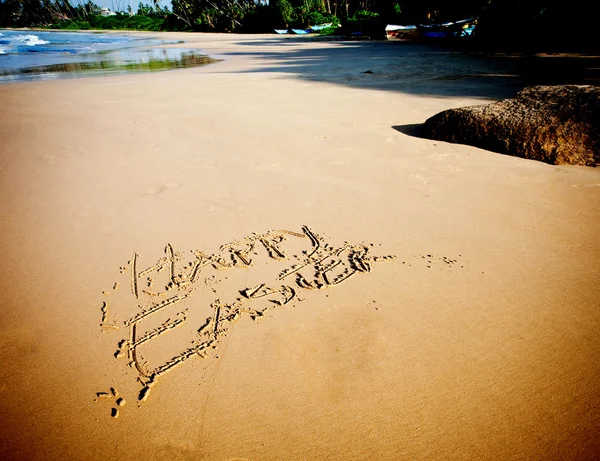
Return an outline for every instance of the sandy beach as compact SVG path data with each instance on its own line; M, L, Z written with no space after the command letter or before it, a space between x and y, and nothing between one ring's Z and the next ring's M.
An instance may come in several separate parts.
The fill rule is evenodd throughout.
M600 454L600 168L549 165L413 136L411 128L444 109L493 101L512 95L525 84L507 60L465 55L417 44L296 40L257 35L161 34L223 61L203 67L156 73L0 85L0 242L2 256L0 326L0 458L8 460L537 460L590 460Z

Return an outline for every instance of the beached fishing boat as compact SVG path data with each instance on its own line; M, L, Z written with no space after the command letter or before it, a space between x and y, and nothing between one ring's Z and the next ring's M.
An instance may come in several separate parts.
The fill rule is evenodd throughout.
M289 32L289 30L287 29L274 29L275 33L280 34L288 34Z
M323 24L310 26L308 27L313 31L318 31L332 27L332 23L327 23Z
M477 18L464 19L466 20L457 21L455 24L460 26L461 30L457 31L457 36L468 36L472 35L472 34L475 29L477 22Z
M308 34L312 32L310 29L292 29L292 31L294 34L303 35Z
M394 25L388 24L385 29L387 39L390 40L399 39L397 40L415 38L418 34L418 30L416 25Z
M418 28L422 36L427 38L439 39L457 37L462 37L471 35L475 27L478 18L470 18L454 22L449 22L438 24L419 25Z
M472 34L478 18L470 18L458 21L435 24L403 25L387 25L385 30L388 40L395 40L393 39L403 40L421 38L426 38L437 39L468 36Z

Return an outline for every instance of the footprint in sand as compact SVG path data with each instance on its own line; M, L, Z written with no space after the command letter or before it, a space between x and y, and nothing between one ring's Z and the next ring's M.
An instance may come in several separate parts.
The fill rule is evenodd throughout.
M443 166L443 168L434 168L432 167L428 168L428 171L440 172L445 173L460 172L465 170L454 165L452 164L448 164L448 165Z
M114 405L111 409L111 417L118 418L120 413L120 408L122 408L126 403L125 399L119 396L119 392L114 387L110 387L109 391L104 391L96 392L96 399L94 399L95 402L102 401L111 401Z
M452 154L444 154L438 153L436 154L435 154L428 156L428 158L439 161L442 161L448 158Z
M430 181L431 178L424 176L420 174L411 174L410 177L422 181L424 184L429 185L431 184Z
M145 193L148 196L157 196L171 189L179 187L179 184L170 181L164 180L155 184L146 190Z

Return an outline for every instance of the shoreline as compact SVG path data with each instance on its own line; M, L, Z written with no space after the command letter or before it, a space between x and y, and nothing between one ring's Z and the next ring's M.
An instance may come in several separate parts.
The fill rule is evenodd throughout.
M507 98L527 83L509 61L467 56L423 45L395 46L376 42L276 41L269 35L151 33L146 35L186 40L174 47L199 48L208 56L226 59L212 65L167 72L0 84L2 151L0 220L4 306L0 315L2 459L170 460L175 459L314 460L357 459L586 459L599 451L600 389L598 360L600 316L599 260L600 170L592 168L548 165L464 146L415 138L401 131L445 109Z
M130 73L153 72L206 65L215 62L207 56L201 55L194 49L174 48L169 46L180 44L181 40L173 41L163 40L146 35L120 34L98 34L97 38L94 32L80 33L34 30L32 31L5 31L3 38L6 43L0 50L0 82L5 83L17 81L49 80Z
M516 77L520 80L514 88L520 86L542 84L589 84L596 85L600 83L600 75L598 71L600 56L587 53L540 53L480 51L480 50L417 41L381 40L372 40L361 42L342 37L296 36L284 36L273 34L246 34L136 31L122 30L81 30L73 31L61 29L24 29L8 29L9 30L67 33L80 33L118 35L150 40L168 37L174 38L179 43L163 43L142 48L147 49L182 49L187 42L191 48L201 48L216 43L265 41L272 44L279 43L289 45L302 45L310 43L323 44L331 43L349 46L362 44L365 48L387 46L402 54L406 51L403 47L422 49L426 53L437 49L442 55L451 56L457 53L464 58L486 60L505 70L510 70L509 77ZM468 70L460 74L448 76L452 78L469 78ZM394 53L388 53L383 56L388 59L394 57ZM401 69L395 67L394 71L401 73ZM176 68L185 67L177 63ZM215 59L224 59L221 55ZM81 55L84 61L85 55Z

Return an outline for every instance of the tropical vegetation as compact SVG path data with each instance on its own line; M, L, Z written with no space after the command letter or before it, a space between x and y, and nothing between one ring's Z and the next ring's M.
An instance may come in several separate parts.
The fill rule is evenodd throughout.
M587 2L576 0L567 3L556 0L172 0L168 7L155 0L153 4L139 4L135 14L128 8L109 15L91 0L0 0L0 27L46 27L70 29L112 29L160 31L165 30L257 33L271 32L275 29L300 28L330 22L335 26L342 25L342 29L335 28L322 32L329 35L335 31L361 31L374 38L382 37L386 23L408 24L449 21L475 16L480 18L476 33L480 40L487 43L541 46L545 44L596 44L595 29L600 2Z

